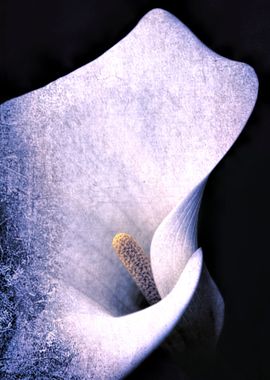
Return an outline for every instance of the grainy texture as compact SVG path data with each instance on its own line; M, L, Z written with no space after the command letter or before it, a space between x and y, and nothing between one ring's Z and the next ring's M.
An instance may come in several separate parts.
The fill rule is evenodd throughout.
M223 156L238 136L250 114L257 95L257 79L253 70L244 64L230 61L211 52L183 25L171 15L161 10L154 10L145 16L130 34L102 56L88 65L40 90L10 101L0 107L0 198L2 212L0 222L4 232L1 236L1 274L3 279L1 301L2 341L1 374L2 378L51 379L117 379L133 368L169 333L184 311L200 276L202 253L196 250L196 223L202 188L198 186ZM117 231L127 231L138 240L147 253L154 233L160 224L151 253L152 268L159 294L167 296L155 305L139 311L137 287L112 251L111 242ZM215 288L214 296L208 297L207 307L213 311L218 292ZM193 306L193 313L200 318L199 310ZM172 209L170 217L162 221Z
M115 251L120 260L127 270L150 305L154 304L160 301L161 299L156 287L153 276L151 266L150 259L139 245L132 236L125 233L118 233L114 238L112 244Z

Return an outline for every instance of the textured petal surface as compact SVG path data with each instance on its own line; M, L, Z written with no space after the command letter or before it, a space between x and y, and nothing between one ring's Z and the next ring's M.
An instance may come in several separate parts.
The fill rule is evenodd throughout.
M78 366L85 369L84 373L93 373L93 369L91 365L95 364L95 376L99 379L118 378L123 376L141 361L168 335L184 312L196 288L200 277L202 266L202 251L199 249L192 255L173 290L170 294L161 301L154 305L138 312L130 314L124 317L114 318L105 313L95 314L91 308L83 313L76 313L68 314L61 322L63 330L68 333L69 338L73 345L76 344L76 348L80 353L78 362Z
M230 147L247 121L257 97L257 79L253 69L244 64L230 61L211 52L180 22L165 11L153 10L145 16L130 34L98 59L73 73L41 89L1 105L0 166L1 216L5 228L2 239L3 261L0 272L4 275L8 295L3 302L7 311L3 350L6 376L20 374L27 376L62 376L67 379L77 376L81 379L118 377L139 362L169 331L183 311L194 290L200 272L196 263L189 281L183 271L196 247L196 217L201 193L191 195ZM113 253L111 242L115 233L121 231L131 233L148 252L154 232L171 209L175 209L157 231L154 241L156 247L151 258L158 288L169 296L149 309L130 315L123 316L139 309L139 297L137 289ZM178 292L179 304L174 304L175 292ZM197 253L194 260L199 264L201 255ZM166 252L159 248L160 243L164 245ZM174 305L167 310L167 302ZM125 347L126 357L121 357Z

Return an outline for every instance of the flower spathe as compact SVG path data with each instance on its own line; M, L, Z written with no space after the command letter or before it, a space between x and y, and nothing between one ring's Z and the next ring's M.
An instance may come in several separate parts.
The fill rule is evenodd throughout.
M258 83L253 69L244 64L230 61L211 52L178 20L165 11L157 9L148 13L129 35L95 61L43 88L1 105L1 202L8 225L4 243L8 266L5 271L9 289L16 294L15 328L5 338L7 343L4 354L4 370L7 375L22 374L29 376L63 376L66 380L75 376L82 379L116 379L122 377L143 359L173 328L183 313L199 281L202 265L202 253L196 243L196 219L205 179L235 140L246 123L256 100ZM110 242L118 231L126 231L136 238L147 252L151 251L152 268L157 287L163 299L147 309L139 310L138 290L113 253Z

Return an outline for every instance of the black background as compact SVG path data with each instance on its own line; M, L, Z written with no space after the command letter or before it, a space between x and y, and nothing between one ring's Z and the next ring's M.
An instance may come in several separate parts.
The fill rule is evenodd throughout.
M270 8L267 0L248 1L240 0L185 0L181 1L123 0L53 0L40 1L20 0L1 0L0 7L0 102L38 88L88 62L101 54L129 32L149 9L160 7L170 11L183 22L210 48L223 56L250 64L255 70L259 79L259 96L253 113L239 139L211 175L206 188L200 215L199 230L199 241L204 251L206 263L224 298L226 309L224 329L219 343L217 358L205 374L195 379L227 379L270 380L270 326L270 291L269 249L270 183L269 178L270 152ZM179 370L167 353L159 348L127 378L134 379L182 379Z

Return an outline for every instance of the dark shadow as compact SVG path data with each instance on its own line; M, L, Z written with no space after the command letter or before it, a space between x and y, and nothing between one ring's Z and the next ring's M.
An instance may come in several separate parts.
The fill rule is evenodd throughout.
M0 45L1 56L0 71L1 102L41 86L69 72L95 58L123 37L149 9L159 6L171 11L185 24L210 48L223 56L250 64L255 70L259 79L259 97L254 111L245 129L237 142L211 175L205 191L201 212L199 228L199 239L204 251L206 264L224 296L226 307L225 324L219 347L219 358L213 379L270 379L268 354L270 307L268 300L269 256L268 232L270 204L269 200L270 130L270 9L268 0L249 1L241 0L187 0L149 1L145 0L99 1L47 1L37 5L34 1L15 1L5 0L1 2ZM166 362L166 358L162 354L155 357L154 363ZM163 378L178 378L169 375Z

